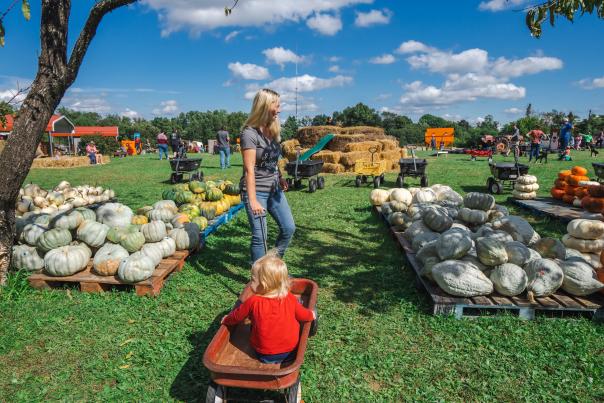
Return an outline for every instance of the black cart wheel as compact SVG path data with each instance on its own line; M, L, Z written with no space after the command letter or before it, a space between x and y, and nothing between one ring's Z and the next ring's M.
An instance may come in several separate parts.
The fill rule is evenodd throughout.
M313 178L309 180L309 191L310 193L314 193L317 189L317 180Z
M172 173L170 179L171 183L174 184L179 183L182 179L182 174Z
M300 179L295 179L294 182L294 187L295 189L299 189L302 188L302 180Z
M362 177L361 175L361 179L362 183L367 183L367 178L368 180L367 176L363 175Z
M215 382L211 381L208 387L206 398L206 403L222 403L226 401L226 388L220 385L217 385Z
M385 182L385 175L383 172L380 176L380 182L383 183Z
M396 184L397 188L402 188L404 185L404 177L402 175L398 175L397 179L396 180Z
M192 174L190 178L190 181L203 181L203 173L201 172L196 172Z
M379 188L380 184L380 177L378 176L373 178L373 184L374 188Z
M492 193L491 191L492 185L494 181L494 178L490 177L489 177L486 184L487 192Z
M423 175L421 178L420 183L421 187L427 187L428 185L428 180L427 176Z
M355 185L356 187L360 187L362 182L362 180L360 176L357 176L355 180Z
M324 189L325 185L325 178L323 177L318 177L317 180L317 188L320 189Z
M291 386L286 390L286 402L289 403L300 403L302 399L301 393L302 395L300 378L298 377L297 381Z
M288 186L288 189L293 189L293 182L292 178L286 178L286 182Z
M488 188L489 193L494 194L499 194L502 192L502 188L500 184L492 178L489 178L491 181Z

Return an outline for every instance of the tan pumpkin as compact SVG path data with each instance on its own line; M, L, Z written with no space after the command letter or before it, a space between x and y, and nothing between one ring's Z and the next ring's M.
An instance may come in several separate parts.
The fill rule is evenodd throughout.
M112 276L116 274L122 260L127 258L129 255L128 251L118 244L108 243L100 248L96 253L93 260L93 270L98 274L104 276Z

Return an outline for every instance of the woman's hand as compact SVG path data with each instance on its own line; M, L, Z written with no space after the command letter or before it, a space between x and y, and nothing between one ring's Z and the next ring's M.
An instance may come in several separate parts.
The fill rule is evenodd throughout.
M281 177L279 179L280 186L283 191L287 191L288 189L288 184L285 178Z
M250 210L251 208L253 214L257 216L259 215L263 215L265 213L265 209L263 208L257 200L250 200Z

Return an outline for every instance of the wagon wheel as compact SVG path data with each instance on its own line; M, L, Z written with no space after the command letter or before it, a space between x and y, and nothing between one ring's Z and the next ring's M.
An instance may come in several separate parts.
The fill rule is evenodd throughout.
M226 402L226 389L224 386L218 385L215 382L211 381L208 387L206 398L206 403L221 403Z
M175 184L181 181L179 180L182 180L182 175L180 175L176 173L172 173L170 179L170 180L172 184Z
M421 178L420 183L421 187L427 187L428 185L428 180L427 176L423 175Z
M295 179L294 181L294 185L295 189L300 189L302 186L302 180L300 179Z
M286 390L286 402L289 403L299 403L302 401L301 390L302 390L301 385L300 378L298 375L298 378L295 383Z
M292 178L286 178L286 182L288 186L288 190L291 189L293 189L293 182Z
M316 179L313 178L309 180L309 191L310 193L314 193L317 189L317 183Z
M380 184L380 178L379 176L375 176L373 180L373 184L374 188L379 188Z
M318 177L317 180L317 188L320 189L324 189L325 185L325 181L324 177Z
M361 182L363 183L367 183L367 176L363 175L362 177L361 175Z
M396 184L397 188L402 188L404 185L404 177L402 175L398 175L397 179L396 180Z
M362 180L360 176L357 176L355 180L355 185L356 187L360 187L362 182Z

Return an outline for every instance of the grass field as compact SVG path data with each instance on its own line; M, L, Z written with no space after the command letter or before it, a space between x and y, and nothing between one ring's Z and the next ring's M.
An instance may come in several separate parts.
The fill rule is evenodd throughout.
M354 188L350 176L327 176L326 189L310 195L305 190L287 193L298 228L285 259L292 275L314 279L320 286L318 306L321 318L318 334L310 341L302 371L303 395L306 402L385 401L604 401L604 327L583 319L522 321L508 316L461 320L427 315L425 296L414 287L414 278L380 220L371 213L368 200L370 187ZM248 278L249 231L245 214L241 214L211 237L205 249L188 261L183 271L170 280L157 298L141 298L130 292L115 292L97 295L60 291L37 291L29 288L23 275L12 275L10 285L0 292L0 401L21 402L48 400L79 401L204 401L209 374L200 362L203 352ZM135 208L156 201L164 188L168 188L169 164L147 156L112 161L109 165L70 169L32 171L27 179L49 188L65 178L73 184L97 184L115 189L121 202ZM483 191L489 174L486 161L471 162L466 156L430 159L428 170L431 183L447 183L460 192ZM547 194L559 169L581 164L592 167L586 153L575 153L575 163L551 161L546 165L531 166L530 173L538 175L542 194ZM235 155L232 169L220 172L216 156L205 156L203 169L207 177L237 180L241 172L241 159ZM565 227L548 219L528 217L541 234L560 236ZM389 173L386 186L393 186L397 174ZM277 230L272 222L268 232L273 240ZM500 195L497 200L503 202L508 195Z

